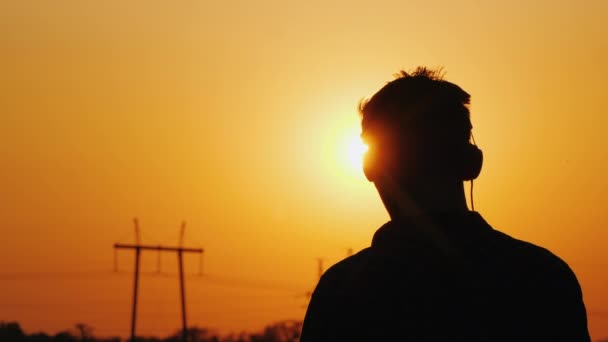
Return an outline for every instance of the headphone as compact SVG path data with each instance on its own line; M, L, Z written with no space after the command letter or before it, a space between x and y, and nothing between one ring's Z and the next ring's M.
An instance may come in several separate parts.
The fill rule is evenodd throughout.
M482 150L478 148L474 142L474 138L472 137L473 143L468 143L463 147L462 152L460 156L460 161L458 166L461 170L460 171L462 181L472 181L478 177L480 173L482 167L483 161L483 154Z
M483 163L483 151L476 146L473 137L471 142L467 143L456 153L460 155L455 156L456 161L454 167L457 169L462 181L471 181L477 178L480 174ZM374 146L369 146L368 150L365 154L363 160L363 170L366 177L370 182L374 182L377 178L377 174L382 166L380 165L377 154Z

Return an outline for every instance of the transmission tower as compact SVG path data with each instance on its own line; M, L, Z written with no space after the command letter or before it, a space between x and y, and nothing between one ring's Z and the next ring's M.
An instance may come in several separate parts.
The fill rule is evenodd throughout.
M135 235L136 235L135 244L127 244L115 243L114 246L115 251L119 249L129 249L135 251L135 260L134 283L131 326L131 336L130 341L135 342L136 334L135 330L136 326L138 290L140 265L140 256L141 252L147 250L155 251L159 252L157 269L160 271L160 252L177 252L180 286L182 325L182 340L186 342L188 337L185 294L183 263L183 253L196 253L202 256L203 252L203 248L191 248L183 247L183 239L186 222L181 223L179 246L175 247L171 247L159 245L145 245L140 243L140 232L138 219L134 218ZM116 260L115 262L115 270L117 267Z

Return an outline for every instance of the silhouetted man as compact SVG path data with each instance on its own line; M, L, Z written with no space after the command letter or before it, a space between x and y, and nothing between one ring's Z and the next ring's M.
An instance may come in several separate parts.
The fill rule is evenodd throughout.
M547 250L494 230L477 212L468 210L462 182L475 179L482 168L482 153L471 141L471 125L468 107L470 96L458 86L442 79L438 73L422 67L410 74L402 72L370 99L361 103L362 138L369 148L364 161L364 174L375 186L392 220L377 230L369 247L331 267L319 281L308 308L302 332L301 342L324 341L589 341L585 308L577 279L567 264Z

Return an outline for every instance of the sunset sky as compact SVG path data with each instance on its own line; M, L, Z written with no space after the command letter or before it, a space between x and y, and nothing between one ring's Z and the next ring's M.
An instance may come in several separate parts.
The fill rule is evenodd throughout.
M376 229L388 219L372 184L367 182L348 150L359 133L358 100L372 95L398 71L422 65L445 68L447 80L458 84L472 95L471 112L476 142L485 153L485 165L475 187L475 208L498 230L545 247L562 257L574 269L582 286L593 340L608 336L608 185L607 98L608 63L608 1L483 1L479 0L343 1L66 1L0 1L0 216L0 320L19 321L27 332L56 332L82 321L94 327L96 335L129 335L132 286L133 252L117 252L120 273L113 273L115 242L134 242L132 217L140 218L142 243L177 245L181 220L186 220L185 245L205 248L203 277L198 276L199 257L186 256L189 324L213 328L221 332L254 330L281 319L303 319L308 292L317 282L317 258L322 257L326 268L346 256L348 247L356 251L368 246ZM163 277L148 275L156 270L157 253L143 252L138 331L146 335L166 335L180 328L178 280L175 255L162 254Z

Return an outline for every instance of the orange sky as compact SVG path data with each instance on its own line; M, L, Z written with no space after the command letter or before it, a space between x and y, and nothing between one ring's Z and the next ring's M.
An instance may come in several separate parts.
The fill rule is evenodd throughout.
M0 227L4 242L0 254L0 320L19 320L27 331L55 332L82 321L93 326L97 335L128 335L132 281L130 273L112 275L114 242L133 242L131 217L140 217L143 243L177 244L180 220L188 220L185 243L205 247L205 272L217 278L187 278L189 324L213 327L222 332L257 329L276 320L303 317L306 299L300 295L316 284L316 257L324 257L327 266L339 260L350 246L356 251L367 246L375 229L388 219L372 186L344 159L343 143L358 132L357 102L380 88L397 70L421 65L445 67L446 77L472 94L472 117L476 141L485 153L484 171L475 186L476 208L499 230L549 248L572 265L582 284L593 338L608 337L607 204L608 145L603 136L608 123L605 92L608 75L608 1L514 1L492 4L482 1L288 1L172 2L150 1L8 1L0 3L0 197ZM180 327L177 277L142 277L139 330L143 334L167 334ZM121 270L132 270L133 253L118 253ZM163 270L175 275L175 255L163 255ZM156 253L144 254L144 271L155 271ZM188 273L198 272L198 258L186 257Z

